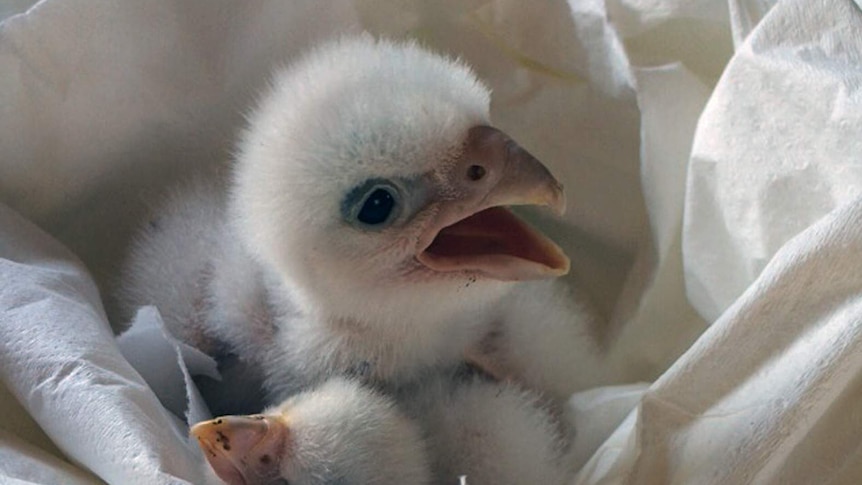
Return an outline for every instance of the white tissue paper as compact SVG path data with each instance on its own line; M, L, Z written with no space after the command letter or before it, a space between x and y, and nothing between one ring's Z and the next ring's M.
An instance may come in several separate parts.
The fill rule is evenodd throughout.
M3 311L0 315L0 374L5 385L55 444L74 462L80 463L109 483L151 483L182 478L200 484L198 460L187 443L187 431L174 425L174 418L160 403L149 387L121 354L102 309L98 291L83 265L62 246L8 208L0 207L0 248L4 257L0 262L0 301ZM41 456L33 455L34 464L42 464ZM44 472L40 466L33 469L36 476ZM31 480L35 477L24 474L21 478ZM53 464L45 459L46 468ZM10 470L21 476L21 470Z
M117 339L117 343L123 356L136 370L155 394L164 407L175 416L183 419L177 424L181 427L212 418L206 404L193 382L193 376L206 376L217 380L221 378L215 360L197 349L178 340L169 333L156 307L146 306L139 309L129 329L123 332Z
M44 0L25 12L27 1L1 7L0 42L0 379L0 483L204 483L203 461L187 433L187 423L208 417L190 378L196 373L216 376L212 361L167 335L155 308L144 308L118 345L106 316L112 314L111 285L132 232L152 197L181 175L227 158L241 115L273 67L332 34L365 31L397 38L416 38L433 48L463 57L494 90L492 118L549 166L568 189L566 229L577 245L572 267L608 322L611 335L608 350L618 385L580 392L569 401L570 416L579 430L574 449L580 469L574 483L861 483L862 420L857 408L862 386L862 156L862 7L852 0L562 0L533 3L505 0L218 1L199 3L179 1Z

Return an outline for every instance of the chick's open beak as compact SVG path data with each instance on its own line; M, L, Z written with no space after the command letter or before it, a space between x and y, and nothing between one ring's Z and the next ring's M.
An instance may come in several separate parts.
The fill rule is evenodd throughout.
M497 280L512 281L548 278L567 274L570 260L555 243L510 212L505 206L522 205L541 205L549 207L558 214L562 214L566 204L562 186L541 163L502 132L491 127L479 126L470 129L463 153L456 163L447 165L434 177L440 199L435 218L421 238L417 260L430 269L441 272L458 271L477 271Z
M272 415L254 415L250 416L226 416L196 424L189 431L197 440L206 458L218 476L229 485L250 485L268 483L278 476L279 464L285 452L288 429L283 417Z

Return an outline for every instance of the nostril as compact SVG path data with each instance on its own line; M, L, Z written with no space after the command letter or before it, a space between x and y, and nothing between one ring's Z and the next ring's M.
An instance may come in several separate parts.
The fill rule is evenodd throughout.
M477 181L481 179L486 175L486 171L484 167L479 165L471 165L468 169L467 174L468 178L473 181Z

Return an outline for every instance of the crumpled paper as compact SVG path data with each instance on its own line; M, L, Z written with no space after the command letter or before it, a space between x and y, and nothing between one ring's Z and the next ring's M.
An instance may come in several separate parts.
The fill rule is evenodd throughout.
M336 33L365 30L397 38L409 37L464 58L494 90L494 121L539 157L568 188L569 206L561 231L576 242L572 268L609 322L609 360L619 382L651 381L650 388L618 386L582 392L570 400L571 415L583 431L575 445L582 468L575 483L858 483L862 478L857 403L860 371L860 248L862 124L859 93L862 53L860 4L851 0L563 0L533 4L512 0L227 2L45 0L25 14L6 19L0 27L0 375L11 398L0 403L0 477L12 483L203 483L200 458L187 439L183 415L204 416L206 411L193 405L181 348L159 329L157 312L146 309L138 323L176 367L170 385L156 384L146 366L134 370L115 342L102 305L112 315L111 285L132 231L154 194L202 165L226 159L243 111L264 81L271 66Z
M193 379L197 376L206 376L217 380L221 378L214 359L195 348L178 340L169 332L156 307L146 306L139 309L130 327L117 338L117 343L123 356L141 376L165 408L182 421L178 425L187 429L189 425L213 418Z
M859 89L862 82L862 39L858 34L862 18L858 5L851 1L784 2L765 18L733 58L700 120L690 162L689 191L686 202L685 241L687 288L692 302L706 319L715 320L745 291L783 245L826 214L862 195L859 130L862 121L862 102Z
M66 456L110 483L201 483L199 459L187 443L187 429L176 425L176 418L163 407L146 383L121 354L102 309L98 290L82 264L61 245L5 206L0 206L0 281L4 282L0 291L0 376L5 385L50 438ZM22 479L35 480L53 463L33 454L33 475L12 470Z

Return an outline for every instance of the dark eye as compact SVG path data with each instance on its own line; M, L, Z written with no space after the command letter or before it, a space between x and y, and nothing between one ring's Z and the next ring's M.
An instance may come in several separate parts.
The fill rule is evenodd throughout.
M356 218L364 224L371 225L377 225L386 222L392 212L395 205L395 199L390 191L385 188L375 188L365 200Z

